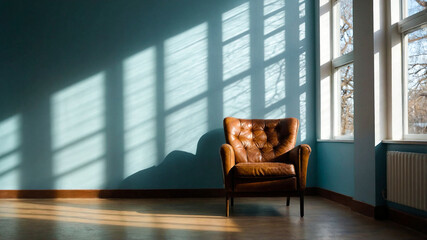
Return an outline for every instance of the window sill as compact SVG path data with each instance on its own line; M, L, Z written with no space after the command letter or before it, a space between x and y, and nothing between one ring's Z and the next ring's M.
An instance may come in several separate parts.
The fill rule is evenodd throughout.
M382 143L389 144L402 144L419 145L427 145L427 140L382 140Z
M354 143L354 140L352 139L317 139L317 142L332 143Z

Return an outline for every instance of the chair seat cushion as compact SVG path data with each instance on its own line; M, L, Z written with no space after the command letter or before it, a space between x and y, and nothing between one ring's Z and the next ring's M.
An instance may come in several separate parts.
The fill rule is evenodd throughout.
M287 178L234 178L234 192L240 192L244 193L255 192L288 192L297 191L297 182L296 177L291 177Z
M279 177L282 178L293 177L296 175L294 165L290 164L283 163L277 162L261 162L259 163L239 163L235 165L234 173L236 177L241 178L275 178Z

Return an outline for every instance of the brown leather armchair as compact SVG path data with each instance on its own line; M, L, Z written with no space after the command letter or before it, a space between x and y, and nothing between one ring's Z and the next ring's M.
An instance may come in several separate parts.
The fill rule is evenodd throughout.
M226 143L222 145L220 150L223 166L225 188L226 190L226 216L229 217L230 199L233 206L234 197L243 196L276 195L287 196L287 206L289 206L290 199L290 195L298 194L300 198L300 216L303 217L304 213L304 192L306 185L306 178L308 162L311 151L309 145L303 144L296 147L295 146L299 123L298 119L294 118L289 118L269 120L253 119L239 119L231 117L224 118L224 127Z

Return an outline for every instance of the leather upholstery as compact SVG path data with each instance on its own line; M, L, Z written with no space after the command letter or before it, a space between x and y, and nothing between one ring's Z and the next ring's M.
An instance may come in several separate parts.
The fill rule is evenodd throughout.
M306 184L306 179L308 163L311 150L310 146L306 144L303 144L296 147L284 155L284 161L288 163L292 163L295 166L298 177L299 175L298 181L299 179L299 187L301 190L305 190Z
M267 162L263 163L240 163L235 165L235 169L234 176L240 178L260 178L271 177L282 178L293 177L296 175L294 165L290 164L275 162Z
M220 151L221 157L223 164L224 181L225 181L226 190L229 191L232 189L232 176L231 169L234 167L235 163L235 158L234 151L231 145L227 144L223 144L221 147Z
M250 192L270 192L297 191L297 180L294 176L290 178L280 179L271 179L269 178L262 181L258 179L242 178L237 178L233 181L235 181L234 192L245 192L243 193Z
M305 144L295 147L299 124L299 121L295 118L275 119L271 120L251 119L239 119L231 117L224 118L224 127L226 142L221 148L221 154L223 165L225 186L227 192L285 191L305 190L308 161L311 150L309 146Z
M240 119L229 117L224 119L224 131L225 129L226 142L232 146L235 152L235 157L236 163L255 162L263 162L276 161L276 157L285 153L292 149L295 145L299 123L297 119L291 118L272 120L264 120L256 119L252 120L246 119Z

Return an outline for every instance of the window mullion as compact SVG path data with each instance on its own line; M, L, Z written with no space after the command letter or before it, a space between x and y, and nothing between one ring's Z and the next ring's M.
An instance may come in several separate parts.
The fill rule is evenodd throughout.
M335 69L352 63L354 60L354 56L353 51L351 52L346 54L339 57L333 59L332 61L332 65Z
M427 20L427 9L405 18L400 21L398 25L398 29L400 33L407 34L421 27L426 24Z
M403 132L403 136L406 136L408 133L408 111L407 90L407 79L408 73L407 69L408 65L407 62L407 55L408 57L407 50L407 35L403 34L402 34L401 38L402 46L402 94L402 104L403 108L402 115L403 120L402 123L403 124L402 128Z
M333 78L334 82L333 86L333 110L334 114L333 119L334 125L333 134L333 138L335 138L340 135L341 123L340 119L341 117L341 109L340 105L341 105L340 84L340 79L339 72L338 68L335 68Z

